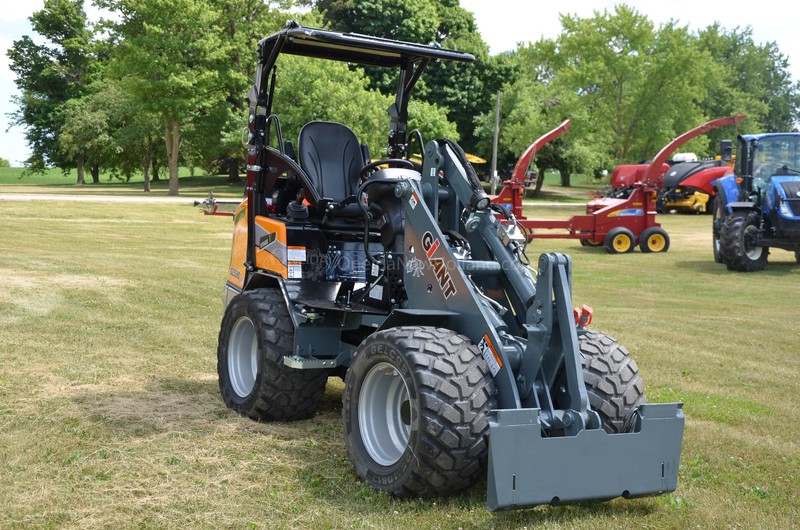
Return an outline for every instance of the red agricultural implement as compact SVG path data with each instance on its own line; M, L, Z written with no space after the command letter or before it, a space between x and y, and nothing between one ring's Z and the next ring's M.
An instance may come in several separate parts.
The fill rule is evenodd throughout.
M219 200L214 197L211 191L208 196L204 201L195 200L193 204L201 209L205 215L228 216L232 217L234 214L233 209L241 203L241 200Z
M504 187L498 195L492 197L492 203L508 209L520 221L527 220L522 212L525 190L530 183L527 174L527 170L532 160L543 146L562 135L568 130L571 120L567 119L557 127L540 137L529 146L518 159L513 169L511 178L503 182ZM544 178L542 174L537 178Z
M530 238L569 239L579 239L584 246L605 246L610 253L622 253L631 252L637 243L643 252L666 252L669 247L669 236L656 220L656 201L660 184L669 166L666 162L677 149L688 141L713 129L740 121L745 115L739 115L712 120L689 131L674 139L659 152L648 165L618 166L619 171L630 169L634 178L628 190L621 196L595 198L586 204L586 214L573 216L566 220L529 219L522 215L521 195L516 188L524 181L519 178L518 167L523 172L540 147L565 131L569 121L543 136L531 145L519 159L509 184L511 200L504 203L502 192L494 202L504 205L514 213L519 224L529 230Z

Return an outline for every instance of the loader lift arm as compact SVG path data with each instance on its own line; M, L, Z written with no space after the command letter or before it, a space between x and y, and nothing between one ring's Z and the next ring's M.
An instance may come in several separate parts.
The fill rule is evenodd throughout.
M518 243L504 236L506 229L490 208L475 206L471 168L465 167L449 144L430 142L427 147L422 179L399 184L397 195L403 201L406 221L405 248L436 248L428 258L445 259L442 268L425 269L419 278L407 271L405 280L410 306L425 306L451 315L449 326L478 344L496 380L498 408L490 414L490 450L488 505L491 510L592 499L649 495L675 490L684 419L680 403L644 405L638 409L633 432L609 434L603 430L596 411L590 406L586 391L578 338L587 331L575 323L572 307L571 259L563 254L541 254L535 278L520 258ZM450 218L450 209L466 209L460 228L469 241L472 254L469 267L452 254L435 220ZM454 192L454 198L437 203L440 215L414 197L426 188L426 175L443 175L443 184ZM450 271L448 279L452 295L431 296L431 286L440 283L439 269ZM627 454L634 454L643 466L624 470L610 463ZM485 303L483 293L492 291L499 284L504 294L494 302L505 307L504 316L499 313L495 304Z

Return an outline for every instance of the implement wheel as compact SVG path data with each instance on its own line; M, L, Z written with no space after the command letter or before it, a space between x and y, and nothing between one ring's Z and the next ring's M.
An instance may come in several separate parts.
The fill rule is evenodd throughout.
M759 235L760 212L749 211L737 211L727 216L722 224L720 234L720 252L728 269L743 272L750 272L764 270L767 261L770 248L756 245Z
M640 237L639 245L642 252L648 253L655 252L665 252L669 249L670 241L669 237L666 231L659 227L652 227L643 231Z
M228 407L240 414L258 420L272 420L285 421L309 418L315 413L324 393L328 373L322 370L302 370L291 368L283 364L283 357L293 353L294 328L281 292L276 289L257 289L239 294L230 303L226 309L221 326L218 345L218 365L219 385L223 400Z
M579 338L579 347L582 358L583 374L591 408L599 414L603 429L609 433L618 433L631 432L635 425L634 413L646 400L644 393L644 382L638 374L638 368L634 360L630 358L628 351L613 338L595 331L590 331Z
M632 252L635 246L635 238L633 234L629 229L622 227L615 227L608 232L604 240L604 244L607 251L614 254L627 253Z
M488 421L486 415L496 404L494 381L479 351L467 338L449 330L430 327L397 327L374 333L360 345L347 372L343 397L343 413L344 434L349 456L358 476L371 487L402 497L426 497L448 495L472 486L485 471L488 457Z
M603 242L599 241L595 241L594 239L580 239L580 244L585 247L598 247L603 245Z

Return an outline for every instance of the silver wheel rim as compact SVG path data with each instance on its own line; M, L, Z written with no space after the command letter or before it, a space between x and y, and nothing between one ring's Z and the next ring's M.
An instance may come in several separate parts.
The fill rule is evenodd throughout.
M249 395L254 388L258 366L258 346L254 323L246 316L242 316L234 324L228 343L228 374L232 388L237 395L243 398Z
M380 465L388 466L397 462L406 450L410 436L410 396L406 385L399 371L389 363L381 362L370 370L364 380L359 394L358 407L358 418L362 441L371 458Z
M745 252L748 258L753 261L757 261L762 256L763 248L759 246L754 246L750 243L755 237L755 233L758 229L754 225L750 225L745 229L744 234L745 238L744 241Z

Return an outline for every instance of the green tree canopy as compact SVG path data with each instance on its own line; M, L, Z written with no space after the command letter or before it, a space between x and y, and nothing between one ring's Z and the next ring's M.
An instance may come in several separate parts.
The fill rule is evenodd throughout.
M113 55L110 71L123 85L125 89L144 111L158 115L162 121L170 175L169 195L178 195L178 164L184 128L226 96L220 73L226 67L227 47L232 43L225 39L220 23L222 16L209 0L111 0L108 5L120 13L123 19L113 27L119 41Z
M21 95L15 99L19 107L13 116L13 124L24 128L26 140L31 151L31 157L25 162L32 170L40 170L55 165L66 171L76 166L75 152L59 149L59 136L66 117L65 110L68 101L84 94L88 85L100 74L100 66L94 51L93 33L88 23L82 0L45 0L43 8L32 15L30 19L33 31L45 41L40 44L28 35L13 43L7 54L10 59L10 68L16 75L15 83Z
M649 159L674 137L711 119L759 108L751 93L726 81L729 73L721 64L722 52L712 53L713 46L672 21L657 28L644 16L626 5L617 5L613 11L596 12L590 18L562 15L563 32L553 40L544 39L516 50L521 70L520 79L504 87L501 147L517 156L526 145L563 119L570 118L572 123L563 155L569 159L555 166L586 172L612 165ZM714 154L707 138L699 138L684 146L703 155ZM487 142L489 115L484 115L478 123L482 141ZM730 137L732 130L719 129L718 134ZM723 47L708 36L706 40Z
M715 117L745 112L749 117L747 129L751 132L781 132L795 130L800 116L800 82L792 82L787 58L781 54L775 43L758 44L754 42L751 28L726 30L716 23L699 32L699 47L710 54L721 73L711 84L709 95L701 104L708 115ZM711 148L716 149L719 144L720 134L715 131L708 135L713 138Z
M458 0L412 0L405 2L395 2L388 0L319 0L313 4L322 13L324 21L330 28L426 44L435 43L443 47L471 53L476 56L475 65L445 61L430 65L415 89L414 98L446 110L448 119L455 123L462 146L470 152L476 147L473 121L475 116L493 107L494 95L500 84L496 74L504 70L502 60L496 62L489 55L488 46L480 36L472 13L461 7ZM364 68L371 85L385 94L393 94L396 87L396 78L387 72L373 68Z

